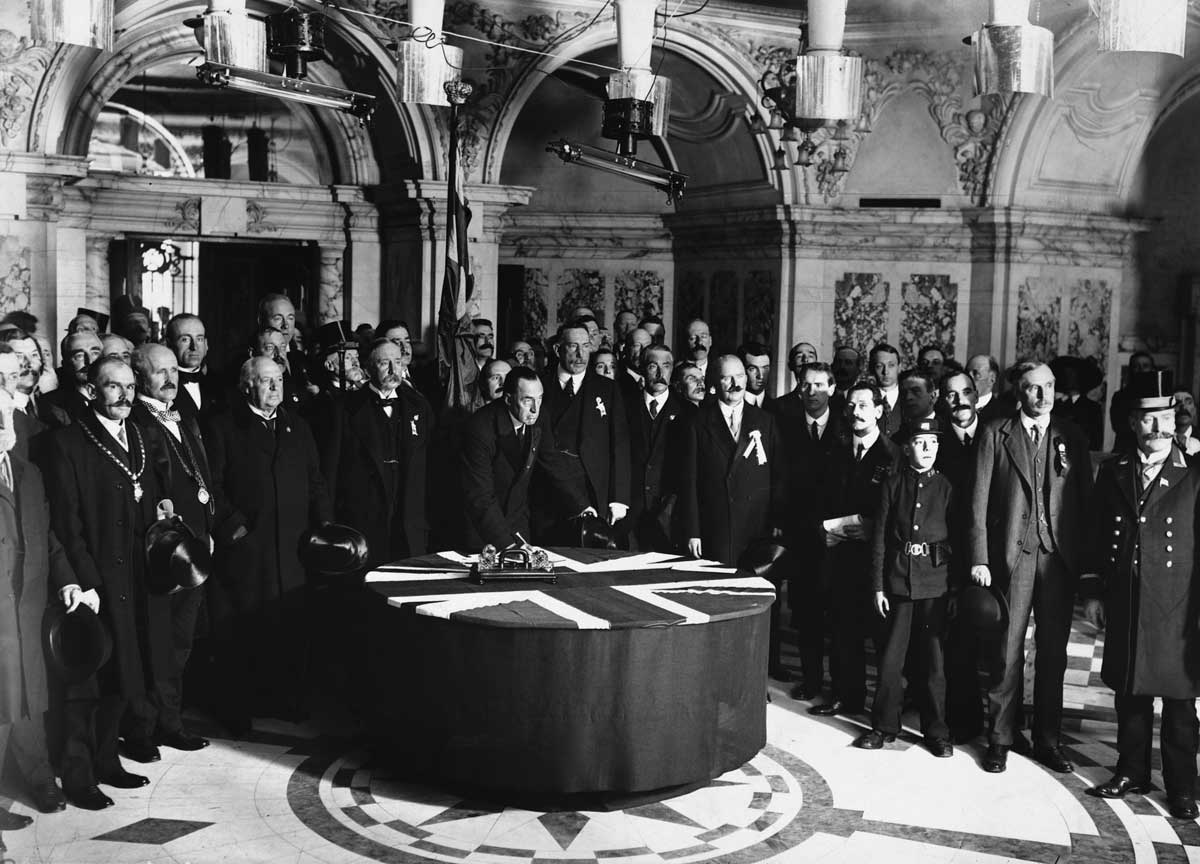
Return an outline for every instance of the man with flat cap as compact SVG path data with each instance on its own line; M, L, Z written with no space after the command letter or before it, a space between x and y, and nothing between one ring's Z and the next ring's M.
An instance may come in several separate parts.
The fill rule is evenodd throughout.
M1199 815L1194 792L1197 775L1198 726L1195 701L1200 694L1200 671L1193 654L1200 631L1197 620L1196 508L1200 490L1200 466L1190 463L1174 441L1175 411L1169 374L1159 369L1134 381L1129 389L1129 424L1137 446L1133 453L1119 455L1101 466L1096 485L1094 533L1090 548L1095 576L1087 575L1081 581L1087 619L1106 630L1102 679L1116 694L1118 762L1112 779L1091 789L1092 794L1109 799L1150 792L1154 698L1162 698L1160 746L1169 813L1175 818L1193 820Z

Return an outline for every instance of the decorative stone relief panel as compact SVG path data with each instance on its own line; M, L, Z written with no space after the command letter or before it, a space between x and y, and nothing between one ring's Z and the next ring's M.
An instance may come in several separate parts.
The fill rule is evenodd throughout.
M888 304L890 286L879 273L846 273L843 279L835 284L834 321L834 345L854 346L864 353L874 344L887 339Z
M1048 361L1059 354L1060 324L1062 309L1061 287L1052 278L1039 278L1031 277L1019 288L1016 339L1016 357Z
M13 311L24 311L30 308L32 289L32 275L31 271L32 255L31 247L23 245L18 237L11 235L0 237L0 315Z
M1102 370L1106 367L1109 353L1112 292L1106 281L1083 279L1073 286L1069 304L1068 323L1068 338L1065 353L1075 356L1094 359Z
M738 338L739 282L738 273L728 270L718 270L713 274L710 288L709 305L706 321L709 323L713 346L718 350L730 350L736 346ZM683 321L681 326L685 326L687 322Z
M55 49L51 47L36 46L26 37L21 37L9 30L0 28L0 148L24 151L26 143L27 116L31 110L41 78L48 66Z
M914 366L919 352L924 345L940 345L947 356L953 356L957 315L958 286L950 282L948 275L912 274L912 281L902 284L902 314L899 343L902 365Z
M546 270L527 266L524 271L523 309L524 323L523 335L530 339L543 339L547 337L548 314L547 299L549 292L549 275Z
M594 311L601 327L606 326L605 314L606 308L605 278L598 269L567 269L562 272L557 281L557 320L560 324L565 322L575 308L582 306L588 307Z
M770 347L772 336L775 330L776 298L775 280L769 271L758 270L749 272L744 288L742 341L758 341Z
M614 279L615 294L614 301L614 311L624 309L632 310L640 319L650 316L662 317L664 287L662 274L656 271L646 270L631 270L618 273Z

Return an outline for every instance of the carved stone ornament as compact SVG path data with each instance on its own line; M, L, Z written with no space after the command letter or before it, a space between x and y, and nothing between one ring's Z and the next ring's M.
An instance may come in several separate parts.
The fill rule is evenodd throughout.
M267 220L267 212L265 207L257 201L247 199L246 206L247 233L252 234L275 233L279 231L279 227Z
M200 216L201 200L198 196L180 201L175 205L176 216L167 221L168 228L172 231L183 233L199 233L200 227Z
M53 47L39 46L7 29L0 29L0 148L19 150L25 149L24 132L26 127L25 120L32 107L41 77L47 68L54 51Z

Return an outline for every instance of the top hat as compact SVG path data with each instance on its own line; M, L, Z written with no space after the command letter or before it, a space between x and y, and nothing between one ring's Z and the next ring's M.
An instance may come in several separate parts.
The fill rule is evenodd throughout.
M902 434L905 442L919 435L933 435L940 436L942 432L940 421L935 417L931 417L907 422L903 425Z
M68 613L65 606L55 602L44 614L42 631L44 652L49 670L66 684L79 684L97 672L111 658L112 640L105 625L90 607L81 604L72 612Z
M322 325L317 331L318 350L320 354L324 355L332 351L343 349L357 350L359 345L358 341L351 329L350 323L346 321L333 321Z
M331 523L306 530L301 536L299 553L302 564L309 570L328 575L343 575L359 570L365 566L369 557L369 548L365 536L354 528L343 524Z
M1137 373L1130 378L1129 389L1130 407L1134 409L1147 410L1161 410L1174 407L1174 392L1173 375L1170 370L1159 369L1148 372Z
M749 571L758 577L765 578L774 582L780 581L774 574L776 567L787 551L782 545L769 541L762 541L753 544L744 551L736 565L741 569Z
M1003 597L992 589L973 583L966 586L958 592L956 599L956 617L961 626L981 634L997 633L1005 626L1008 615L1007 606Z
M196 536L177 514L169 518L158 520L148 528L145 541L147 560L146 582L149 593L160 595L198 587L206 581L211 571L211 556L209 544Z
M85 315L96 321L100 333L107 332L109 323L109 315L88 308L78 307L76 313L76 317Z
M580 548L616 549L617 545L609 526L601 517L588 515L580 518Z
M1085 393L1099 386L1103 379L1103 373L1094 359L1062 355L1054 358L1048 365L1056 379L1056 385L1069 375L1074 375L1080 393ZM1064 390L1060 385L1057 390Z

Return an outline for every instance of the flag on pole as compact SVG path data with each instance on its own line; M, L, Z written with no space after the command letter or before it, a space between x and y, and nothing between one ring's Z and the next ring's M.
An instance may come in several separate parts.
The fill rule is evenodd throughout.
M460 318L457 312L459 296L464 296L468 311L474 295L467 235L467 229L471 216L463 190L461 174L458 170L457 106L452 106L447 198L447 225L445 251L445 268L438 322L438 336L439 370L445 393L445 406L449 409L469 409L471 399L466 387L476 376L477 365L469 311Z

